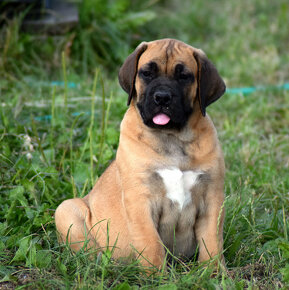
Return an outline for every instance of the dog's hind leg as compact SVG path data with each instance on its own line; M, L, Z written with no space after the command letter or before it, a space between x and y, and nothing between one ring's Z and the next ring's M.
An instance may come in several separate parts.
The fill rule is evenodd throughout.
M74 251L77 251L84 247L84 249L88 249L92 247L97 248L95 240L90 232L91 228L90 222L91 214L90 209L84 201L85 200L78 198L63 201L56 210L55 215L55 221L56 227L60 235L60 241L64 243L67 242Z

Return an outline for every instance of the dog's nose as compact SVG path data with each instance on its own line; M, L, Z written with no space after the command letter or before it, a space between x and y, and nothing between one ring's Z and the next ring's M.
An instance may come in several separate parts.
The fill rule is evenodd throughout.
M157 105L161 105L166 106L170 104L172 97L171 93L170 92L158 91L154 93L154 100Z

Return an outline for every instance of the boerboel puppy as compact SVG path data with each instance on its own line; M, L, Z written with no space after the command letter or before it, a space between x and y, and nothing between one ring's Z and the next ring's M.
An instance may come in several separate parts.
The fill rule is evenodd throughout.
M225 91L225 85L217 70L202 51L175 39L164 39L155 41L141 43L126 60L119 71L119 81L121 86L128 94L128 109L121 123L119 145L115 159L99 179L89 194L84 197L65 200L57 209L55 215L56 226L62 240L67 241L75 252L83 247L97 249L114 248L113 254L115 258L132 256L138 257L143 265L152 265L158 268L162 267L165 259L166 251L180 257L192 257L198 246L198 261L205 261L217 256L222 260L223 242L222 238L224 214L223 207L224 163L223 156L214 125L206 112L206 107L222 96Z

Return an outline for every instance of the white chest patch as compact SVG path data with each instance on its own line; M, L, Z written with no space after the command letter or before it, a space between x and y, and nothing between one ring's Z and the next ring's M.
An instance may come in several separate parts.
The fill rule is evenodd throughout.
M182 171L177 168L172 168L168 169L160 169L156 172L162 177L165 187L167 193L166 196L174 202L178 203L181 209L191 202L191 194L190 190L198 181L198 176L203 173L200 171Z

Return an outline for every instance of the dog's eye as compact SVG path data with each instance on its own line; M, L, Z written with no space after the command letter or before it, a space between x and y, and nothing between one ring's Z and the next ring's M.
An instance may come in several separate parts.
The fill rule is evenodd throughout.
M155 74L152 71L148 70L142 70L139 72L139 76L145 80L147 82L151 81L154 77Z
M194 80L194 75L192 73L185 69L184 65L182 64L177 64L175 68L175 79L184 83L193 82Z
M189 79L191 76L190 74L183 73L182 72L179 76L180 79L185 80Z
M151 78L152 76L152 72L150 71L142 71L141 74L146 78Z
M178 78L179 81L182 81L187 83L188 82L192 82L194 81L194 77L193 74L189 73L188 73L183 72L179 74L177 78Z
M157 77L158 71L158 67L156 63L154 62L150 62L147 64L139 70L138 75L147 83L148 83L152 80Z

